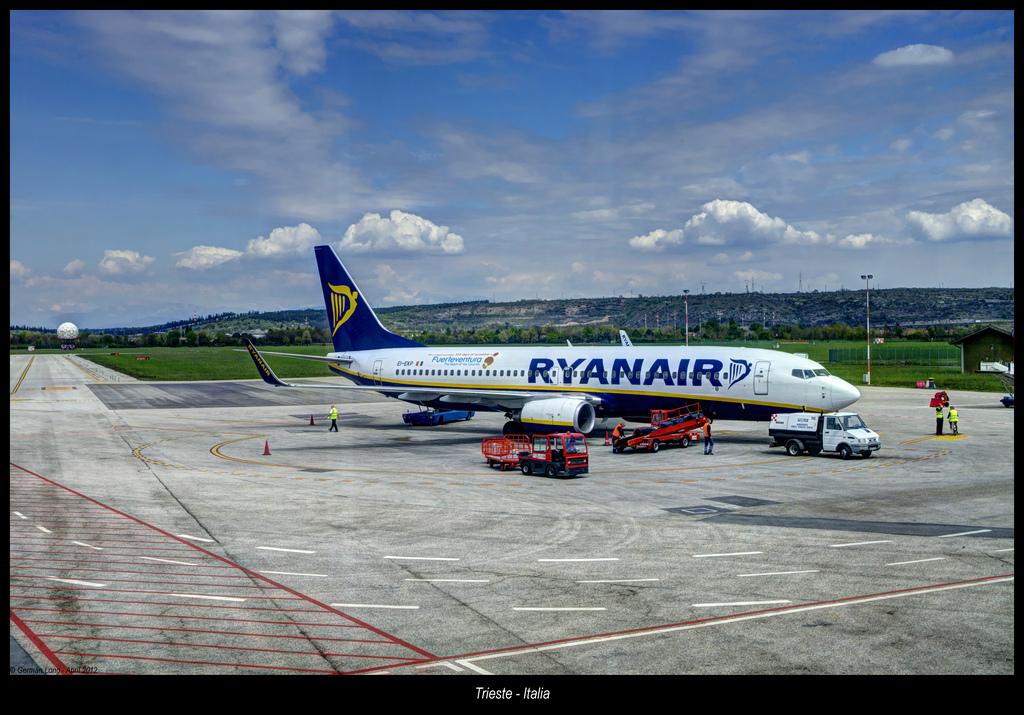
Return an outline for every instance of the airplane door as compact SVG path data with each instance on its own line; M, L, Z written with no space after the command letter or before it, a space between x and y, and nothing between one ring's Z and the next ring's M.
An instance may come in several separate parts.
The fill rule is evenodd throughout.
M382 360L375 360L373 366L373 372L372 370L374 384L380 385L381 383L380 377L382 366Z
M759 361L755 363L754 372L754 394L759 395L768 395L768 382L770 367L770 361Z

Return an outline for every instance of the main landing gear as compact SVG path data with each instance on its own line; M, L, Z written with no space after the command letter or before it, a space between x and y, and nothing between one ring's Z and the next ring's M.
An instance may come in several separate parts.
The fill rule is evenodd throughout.
M527 433L522 423L516 420L510 420L503 425L502 432L504 436L515 434L525 434Z

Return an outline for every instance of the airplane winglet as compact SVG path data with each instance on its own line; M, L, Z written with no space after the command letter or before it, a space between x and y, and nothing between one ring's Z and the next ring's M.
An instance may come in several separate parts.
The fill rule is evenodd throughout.
M246 339L246 345L249 353L262 379L267 383L276 386L288 386L278 378L263 357L250 340Z

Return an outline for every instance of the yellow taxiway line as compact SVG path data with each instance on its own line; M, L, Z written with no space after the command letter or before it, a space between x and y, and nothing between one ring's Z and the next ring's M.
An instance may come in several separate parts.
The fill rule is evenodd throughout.
M35 356L31 356L16 385L11 391L11 396L15 395L17 392L28 373L31 367L34 360Z

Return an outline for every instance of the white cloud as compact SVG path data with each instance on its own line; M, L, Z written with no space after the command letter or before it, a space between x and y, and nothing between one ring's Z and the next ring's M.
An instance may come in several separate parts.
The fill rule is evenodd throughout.
M813 230L801 231L778 217L770 217L749 203L740 201L716 199L703 205L701 212L692 216L681 229L657 229L647 234L636 236L629 240L630 247L642 251L659 251L668 246L680 245L685 242L711 246L775 243L810 245L833 243L830 235L822 236ZM718 253L715 258L719 260L728 260L728 253ZM748 260L750 254L748 250L737 260Z
M630 216L639 216L650 212L656 208L656 204L649 202L638 202L628 205L610 208L604 208L573 212L571 215L574 219L586 221L603 221L621 219Z
M775 154L768 158L790 161L805 164L809 163L811 156L810 152L806 150L783 155Z
M982 110L971 110L964 112L958 117L958 121L976 127L978 127L997 116L996 111L984 109Z
M305 109L289 80L296 75L308 75L326 66L327 38L333 16L325 13L285 13L230 11L200 12L172 11L125 12L82 12L72 17L89 31L112 67L157 95L170 110L172 131L167 135L184 144L203 161L245 176L266 189L272 207L282 214L310 219L335 219L350 214L369 199L397 201L399 197L374 188L361 178L350 157L336 150L338 137L348 132L352 124L335 108Z
M661 229L657 229L647 234L633 237L629 240L629 244L634 248L643 251L657 251L661 250L668 245L678 245L683 243L683 230L679 229L668 231Z
M187 252L180 254L181 258L174 264L178 267L200 270L204 270L237 259L244 254L240 251L226 248L201 245L192 248Z
M754 256L753 252L748 250L738 254L731 254L724 252L716 253L708 262L714 265L730 265L739 262L746 262L752 260Z
M377 283L387 291L382 300L383 304L410 304L415 302L419 296L421 291L418 287L411 287L407 284L411 282L408 275L403 276L388 264L377 264L375 268Z
M703 211L691 217L682 228L687 240L694 239L697 243L707 245L724 245L733 243L768 242L778 242L790 244L815 244L828 242L828 237L823 237L814 231L802 231L786 223L783 219L765 214L749 203L731 200L716 199L703 205Z
M902 153L908 150L912 143L910 139L905 138L897 139L890 143L890 148L898 152Z
M934 134L935 137L943 141L947 141L954 136L955 132L951 127L945 127L936 131Z
M752 269L743 271L735 271L733 275L740 280L761 282L768 281L774 281L781 280L783 276L779 273Z
M135 251L127 250L105 250L103 259L98 264L101 272L111 275L118 275L142 272L156 260L152 257L142 255Z
M274 32L277 46L284 54L283 63L287 69L298 75L304 75L324 69L326 57L325 39L331 28L333 17L330 12L320 11L296 10L298 11L278 11L274 16Z
M300 255L309 252L312 247L323 242L320 233L307 223L301 223L297 226L276 228L270 232L268 237L261 236L248 242L246 251L247 255L259 257L274 257L288 255Z
M10 261L10 280L21 279L27 276L31 273L31 269L30 269L19 261L12 258Z
M422 217L397 210L392 210L387 219L376 213L366 213L359 222L349 226L339 244L342 250L363 252L397 250L415 252L428 252L454 254L462 253L464 249L463 237L451 231L448 226L439 226Z
M366 10L338 12L339 17L355 31L347 33L346 42L375 55L387 62L400 65L417 65L444 64L469 61L487 53L489 46L487 24L490 18L487 14L462 10L445 12Z
M838 242L839 247L853 249L863 249L870 243L876 240L875 235L868 233L863 234L849 235L842 239Z
M863 233L861 234L851 234L840 240L835 244L840 248L854 250L860 250L871 246L875 246L883 244L902 244L913 243L913 239L894 239L870 233Z
M64 273L68 275L75 275L80 273L86 268L86 262L76 258L67 263L63 270Z
M882 53L874 58L873 63L885 67L898 67L947 64L954 61L954 53L950 50L940 46L921 44L912 44L890 51Z
M928 240L933 242L1009 238L1013 237L1013 218L992 206L982 199L978 198L959 204L946 213L937 214L918 211L909 211L906 217L911 226Z

